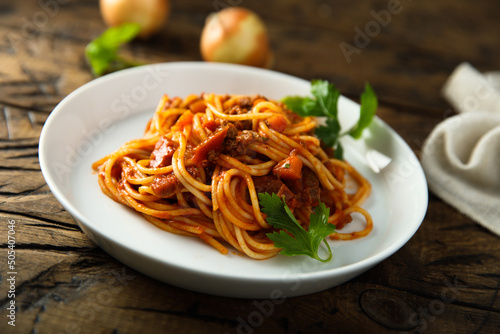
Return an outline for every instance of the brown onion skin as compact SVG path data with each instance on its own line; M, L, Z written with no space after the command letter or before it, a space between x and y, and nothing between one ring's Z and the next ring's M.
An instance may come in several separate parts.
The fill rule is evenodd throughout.
M258 15L247 9L240 7L230 7L213 14L208 17L204 28L202 32L200 43L200 48L202 56L205 61L226 62L259 67L270 67L273 59L273 55L269 45L269 40L265 25Z
M148 38L160 30L167 19L170 9L170 0L100 0L100 9L104 22L109 26L114 26L129 22L138 23L141 27L140 37L144 38Z

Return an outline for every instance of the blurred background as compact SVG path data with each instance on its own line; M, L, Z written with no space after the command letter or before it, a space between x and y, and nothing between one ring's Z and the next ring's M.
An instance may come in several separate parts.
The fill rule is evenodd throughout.
M275 55L274 70L287 73L307 79L322 78L331 80L346 94L357 95L366 80L372 83L382 100L387 103L396 103L413 108L426 107L445 107L439 98L439 91L445 79L460 62L468 61L481 70L500 69L500 61L497 55L500 8L497 2L489 0L465 1L399 0L343 1L316 0L312 1L189 0L185 1L171 0L168 18L158 33L147 40L137 40L125 47L124 54L146 63L200 60L200 36L207 17L210 13L234 5L246 7L259 15L267 27L271 46ZM12 95L39 93L41 99L28 99L23 106L48 109L75 88L92 79L84 54L85 45L105 30L106 26L100 14L98 1L76 0L26 1L11 1L1 0L0 5L0 52L3 60L0 65L1 83L16 77L15 92L2 90L2 102L12 101Z

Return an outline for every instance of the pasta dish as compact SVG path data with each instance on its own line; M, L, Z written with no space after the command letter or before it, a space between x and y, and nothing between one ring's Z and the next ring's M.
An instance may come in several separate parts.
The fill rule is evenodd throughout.
M113 152L91 165L98 173L98 182L103 192L112 199L129 207L143 215L145 219L159 228L172 233L198 237L224 254L228 254L228 245L253 259L267 259L281 252L265 234L277 230L266 221L266 215L260 210L258 193L276 193L286 204L302 227L307 231L313 209L321 202L331 210L327 221L339 230L352 221L355 212L367 222L362 230L350 233L335 232L329 236L333 239L350 240L368 235L373 227L371 215L360 206L370 194L371 187L368 181L346 161L333 158L333 149L325 146L313 134L318 124L314 117L302 117L292 112L282 103L260 96L193 94L184 98L163 96L146 127L143 137L129 141Z

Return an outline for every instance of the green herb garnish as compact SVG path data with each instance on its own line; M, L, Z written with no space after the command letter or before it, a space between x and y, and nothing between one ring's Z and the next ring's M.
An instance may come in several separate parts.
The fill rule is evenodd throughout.
M339 139L347 133L356 139L360 138L362 131L371 124L378 104L377 97L369 83L366 83L365 90L361 96L360 102L361 106L359 120L355 126L342 134L338 116L338 101L340 93L333 84L323 80L311 80L311 93L314 97L308 97L292 96L284 98L283 102L289 109L303 117L310 116L316 116L327 117L326 121L326 125L319 126L315 131L316 136L326 145L334 148L335 152L335 158L339 159L343 159L343 150Z
M102 34L93 40L86 46L85 53L95 76L100 76L107 73L134 66L140 65L139 63L127 60L118 55L119 48L124 44L129 42L135 38L139 33L141 29L140 25L136 23L126 23L119 26L109 28Z
M358 139L361 137L362 131L370 125L375 115L376 110L378 105L377 97L372 88L368 83L365 84L365 90L361 96L360 101L361 108L360 109L360 117L357 124L348 132L353 138Z
M267 215L266 221L275 228L282 229L278 232L268 233L267 235L277 248L283 248L279 253L287 256L306 255L319 261L324 262L329 262L332 258L332 252L328 242L324 239L330 234L335 232L335 225L328 223L328 219L330 210L321 202L314 210L310 217L310 223L307 231L298 223L290 209L283 200L279 198L276 194L260 193L258 194L261 211ZM325 243L329 256L325 259L320 258L318 254L319 245L322 241Z
M289 169L291 165L289 164L291 163L285 163L284 166L284 168Z

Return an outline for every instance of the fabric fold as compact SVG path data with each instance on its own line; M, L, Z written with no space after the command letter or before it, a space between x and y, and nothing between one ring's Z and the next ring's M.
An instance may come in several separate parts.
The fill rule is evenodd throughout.
M421 159L430 190L457 209L496 234L500 236L500 93L495 86L500 82L500 78L497 73L486 76L477 71L467 62L457 67L443 88L442 94L460 114L446 119L435 127L424 143Z

